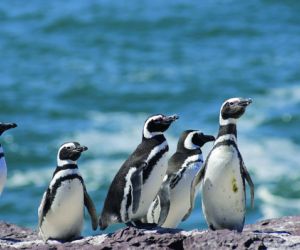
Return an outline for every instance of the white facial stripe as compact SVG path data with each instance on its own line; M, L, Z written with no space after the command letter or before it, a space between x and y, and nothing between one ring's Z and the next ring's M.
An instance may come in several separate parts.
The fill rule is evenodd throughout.
M63 166L69 164L74 164L78 163L75 161L69 160L71 159L66 160L62 160L58 158L60 157L57 157L57 166Z
M59 178L74 174L78 174L80 177L79 170L77 169L64 169L66 170L62 170L58 172L57 172L51 181L49 186L50 190Z
M144 137L148 139L149 139L157 135L164 134L161 132L149 132L145 127L144 130Z
M158 119L162 117L162 115L155 115L157 116L152 116L145 122L143 130L143 134L145 138L149 139L156 135L162 134L162 132L150 132L147 128L149 123L154 120Z
M201 147L199 145L195 145L192 141L193 136L196 134L200 133L200 131L196 131L189 133L184 142L184 147L187 149L191 150L196 149Z
M165 140L164 142L152 149L146 161L147 162L148 162L159 152L165 149L168 145L167 141Z
M227 119L223 119L221 113L220 114L219 123L222 127L223 126L230 124L235 124L237 123L237 119L231 118Z
M236 97L232 98L231 98L227 100L223 103L223 105L227 102L239 102L240 100L240 98Z
M126 217L125 219L126 211L127 197L130 190L130 186L132 190L132 187L131 178L133 174L136 170L137 169L133 167L132 169L131 167L125 178L125 185L123 198L121 204L121 209L120 213L122 221L125 222L126 222ZM130 204L129 209L129 211L132 207L132 204ZM129 212L128 210L128 214L129 216Z
M62 148L67 147L74 147L75 146L74 143L70 142L68 143L66 143L61 146L58 151L59 152L60 152Z

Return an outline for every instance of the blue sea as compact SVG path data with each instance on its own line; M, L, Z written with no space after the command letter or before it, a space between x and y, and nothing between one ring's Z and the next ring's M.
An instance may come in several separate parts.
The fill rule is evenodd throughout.
M170 154L174 153L180 132L187 129L199 129L206 133L217 135L219 110L225 99L238 96L252 98L253 102L238 123L238 143L246 165L255 184L255 208L251 209L248 195L246 223L253 223L260 219L300 214L300 14L300 1L263 0L243 1L234 0L172 1L99 1L94 0L70 1L9 0L0 2L0 117L2 122L16 122L19 127L4 134L0 139L5 151L8 168L8 178L6 187L0 198L0 219L35 229L37 224L37 211L42 195L49 183L56 165L56 156L59 146L66 141L78 141L90 149L80 157L78 164L88 190L100 213L110 182L121 165L140 142L144 120L150 115L158 113L180 115L180 119L167 131L166 136L170 145ZM207 228L198 196L193 214L179 227L187 230ZM84 235L99 233L91 231L90 220L86 212ZM209 143L203 148L205 158L213 144ZM124 225L114 225L104 232L111 232Z

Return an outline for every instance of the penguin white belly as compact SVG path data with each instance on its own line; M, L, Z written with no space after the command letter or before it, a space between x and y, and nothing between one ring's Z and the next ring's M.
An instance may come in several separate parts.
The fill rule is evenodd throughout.
M147 212L151 204L158 192L163 181L163 179L166 173L168 165L167 162L167 157L168 153L166 152L159 160L153 168L145 183L142 185L140 200L137 212L131 216L132 219L139 219L147 215Z
M49 239L47 238L63 239L71 237L76 237L80 236L83 225L84 201L83 187L81 183L78 179L74 179L68 180L62 182L60 187L58 188L53 202L50 209L46 215L42 224L41 229L44 238Z
M7 168L4 156L0 158L0 196L2 192L6 181L7 175Z
M241 231L244 225L245 211L245 196L242 176L240 170L240 164L237 151L233 146L221 146L213 150L208 161L205 175L202 186L202 205L205 218L209 225L216 229L226 228Z
M180 180L174 188L170 192L170 205L169 212L165 221L162 225L162 227L176 228L183 218L186 215L190 208L190 204L191 184L196 174L200 168L200 164L195 164L189 167L185 172ZM198 188L197 186L194 199L197 194Z

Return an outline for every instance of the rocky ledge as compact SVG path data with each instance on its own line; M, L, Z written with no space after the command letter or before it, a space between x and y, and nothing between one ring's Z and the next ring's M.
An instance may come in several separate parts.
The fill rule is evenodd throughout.
M203 230L184 231L180 230L159 228L156 230L149 230L127 227L117 231L112 234L105 234L87 237L70 242L63 243L55 241L50 241L46 244L38 237L35 231L4 222L0 223L0 249L7 249L67 249L140 249L144 248L149 249L242 249L300 249L300 216L286 217L278 219L272 219L261 221L255 224L247 225L242 233L226 230L213 231Z

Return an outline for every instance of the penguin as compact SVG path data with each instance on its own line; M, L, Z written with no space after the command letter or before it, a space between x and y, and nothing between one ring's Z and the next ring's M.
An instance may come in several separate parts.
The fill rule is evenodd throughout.
M99 225L101 230L103 230L112 224L119 223L125 223L135 225L134 221L138 221L147 214L148 208L158 192L167 170L167 154L169 149L167 141L163 134L175 120L179 118L177 115L167 116L160 114L149 117L145 122L143 132L142 141L135 150L123 164L114 178L110 186L106 197L101 215L99 218Z
M237 121L245 112L247 106L252 103L252 99L232 98L225 101L221 106L219 118L219 130L218 135L213 147L208 156L202 168L197 175L193 184L194 186L202 181L202 188L201 192L202 202L202 208L208 227L212 230L224 229L235 230L239 232L243 230L245 218L246 204L245 179L250 187L251 201L252 208L254 204L254 185L245 165L237 144L237 130L236 125Z
M203 164L203 158L201 148L205 143L215 140L214 136L204 134L198 130L186 130L181 135L177 145L177 149L168 162L168 169L161 187L155 199L152 203L147 214L147 223L154 223L161 227L170 228L176 228L180 222L185 220L188 218L194 207L194 201L199 187L192 187L192 183L196 175L200 170ZM191 192L195 195L191 198ZM191 188L197 189L192 192Z
M82 177L79 172L77 161L81 155L81 153L87 150L88 148L79 144L78 142L66 142L59 148L57 156L57 166L54 172L49 186L44 194L38 210L38 219L39 234L45 242L49 239L64 241L68 241L80 237L83 225L84 206L86 206L91 218L93 230L96 230L98 225L96 209L95 208L93 202L88 194Z
M0 143L0 194L1 196L7 177L7 167L5 159L4 151L2 146ZM13 123L0 123L0 136L7 130L17 127L17 124Z

